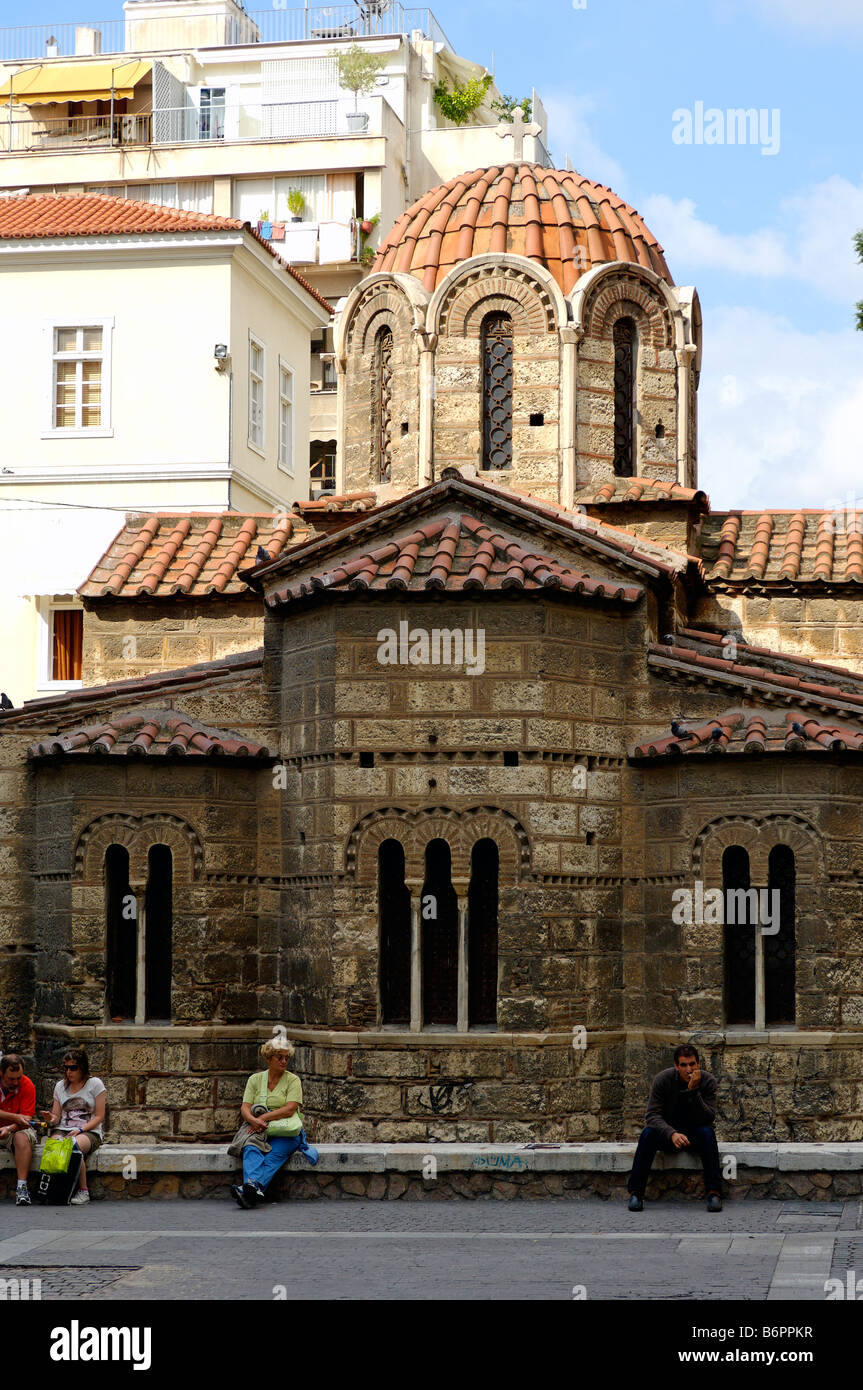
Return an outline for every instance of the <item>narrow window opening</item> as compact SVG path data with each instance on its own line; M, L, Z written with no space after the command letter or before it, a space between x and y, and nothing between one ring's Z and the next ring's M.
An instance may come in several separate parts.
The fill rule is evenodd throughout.
M483 839L474 844L471 860L471 877L468 895L468 1026L497 1024L498 962L498 892L499 856L497 844L492 839Z
M374 753L366 751L359 754L359 766L365 768L370 768L374 766L375 760Z
M663 439L665 436L665 430L663 422L660 420L657 424L655 430L655 435L656 439Z
M136 902L129 885L129 852L122 846L114 844L107 847L105 859L106 909L106 973L108 1016L113 1021L134 1020L136 1009L136 969L138 928Z
M635 472L634 446L635 442L635 358L636 330L633 318L624 317L615 322L613 333L614 355L614 473L619 476L633 476Z
M441 838L427 844L425 859L425 879L422 890L421 911L422 1012L424 1025L435 1024L457 1025L458 989L458 911L457 896L451 881L451 856L449 844Z
M513 339L512 320L508 314L496 313L487 316L482 325L483 391L483 445L482 468L488 470L508 469L512 465L513 369Z
M596 835L595 832L589 831L585 835L585 842L587 846L592 846L595 842Z
M529 425L535 427L544 425L544 412L532 412L529 417Z
M765 992L765 1024L794 1024L796 1017L795 984L796 980L795 949L795 900L796 878L794 852L787 845L778 845L771 850L768 861L769 890L778 890L780 911L779 932L774 934L763 933ZM773 899L771 895L770 904L772 911Z
M386 483L391 480L392 415L392 397L393 377L392 360L393 338L392 331L385 326L378 333L376 343L377 438L377 481Z
M401 435L406 436L409 432L409 422L401 422Z
M411 1001L411 914L410 891L405 884L405 857L402 845L394 839L382 841L378 853L378 890L380 945L380 990L382 1023L409 1025Z
M157 844L150 848L148 856L149 870L145 902L145 1015L148 1020L172 1020L172 853L168 846Z
M519 766L519 755L517 751L505 751L503 755L503 761L505 766Z
M750 896L750 866L748 853L741 846L730 846L723 852L722 867L724 916L724 973L726 1021L731 1024L755 1024L755 939Z

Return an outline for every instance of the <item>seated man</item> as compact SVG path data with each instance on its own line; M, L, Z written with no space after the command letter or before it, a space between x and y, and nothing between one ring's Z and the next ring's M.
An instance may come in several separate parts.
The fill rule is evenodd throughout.
M17 1173L16 1205L30 1205L27 1178L36 1142L36 1133L32 1125L36 1110L36 1094L33 1082L24 1075L21 1059L16 1053L0 1057L0 1147L13 1150Z
M701 1156L704 1173L708 1212L722 1211L720 1162L714 1127L716 1100L716 1082L713 1076L701 1070L697 1049L689 1043L676 1047L673 1055L674 1066L661 1071L654 1077L646 1113L646 1125L640 1137L627 1185L630 1194L629 1211L643 1211L643 1198L653 1159L658 1148L670 1152L690 1147Z

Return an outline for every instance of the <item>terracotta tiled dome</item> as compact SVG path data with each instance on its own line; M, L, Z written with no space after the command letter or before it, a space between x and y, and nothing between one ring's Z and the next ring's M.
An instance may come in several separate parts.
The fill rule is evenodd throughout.
M549 170L540 165L523 163L473 170L431 190L400 217L381 245L372 270L411 272L431 292L453 267L471 256L495 251L525 255L546 267L566 293L584 272L599 263L621 260L648 267L673 284L661 247L635 211L608 188L593 182L572 171Z

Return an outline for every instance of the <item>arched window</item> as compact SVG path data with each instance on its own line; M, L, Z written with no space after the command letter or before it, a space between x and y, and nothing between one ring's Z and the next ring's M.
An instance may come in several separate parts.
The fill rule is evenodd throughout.
M170 1020L172 1016L172 854L168 846L158 844L151 847L148 854L148 879L145 898L145 1017L149 1019Z
M375 371L377 454L377 482L388 483L391 479L392 447L392 394L393 374L392 361L393 335L391 329L384 327L378 331L375 346Z
M396 839L387 839L380 844L378 852L378 892L380 939L380 975L381 1021L385 1024L410 1024L411 1006L411 910L410 891L405 884L405 858L403 846Z
M106 985L108 1018L114 1020L134 1020L136 1015L136 970L138 931L136 903L129 884L129 853L125 847L113 844L107 848L105 855L106 922Z
M634 476L636 472L635 461L636 361L636 326L633 318L625 317L615 321L613 332L614 356L614 474L620 476Z
M734 845L725 849L722 860L724 919L724 973L726 1022L732 1024L755 1023L755 950L754 916L750 889L750 871L749 856L744 848Z
M468 1020L469 1026L497 1023L498 928L498 881L499 857L497 845L493 840L487 838L477 841L473 848L471 860L471 875L468 897Z
M512 319L505 312L486 315L482 325L483 392L483 447L482 466L485 470L510 468L512 463L513 375L513 340Z
M779 932L763 935L766 1025L794 1023L796 1018L795 983L795 888L796 874L794 852L786 845L777 845L771 850L768 861L769 889L779 892ZM774 901L771 896L771 912Z
M424 1026L431 1024L458 1025L458 901L451 879L451 857L449 845L443 839L435 839L427 845L425 859L425 879L422 890L421 915L422 1022Z

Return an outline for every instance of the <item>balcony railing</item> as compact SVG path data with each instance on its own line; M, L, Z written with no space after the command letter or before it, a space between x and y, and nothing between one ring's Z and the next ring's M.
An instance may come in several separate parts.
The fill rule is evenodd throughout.
M125 147L152 144L152 115L145 114L100 116L49 118L9 123L0 121L0 153L18 153L61 150L76 148Z
M128 18L45 25L0 28L0 61L27 61L97 54L142 53L249 44L280 43L318 39L360 38L381 35L400 35L419 30L427 38L451 48L445 34L429 8L406 9L398 0L381 14L379 0L362 3L304 8L274 7L245 13L238 18L213 15L166 18Z
M95 147L204 143L255 140L278 141L345 136L350 134L381 135L383 127L383 98L367 97L355 118L353 97L281 103L254 103L202 109L194 106L158 109L150 113L108 116L48 118L10 122L3 120L3 109L0 105L0 153L24 153Z

